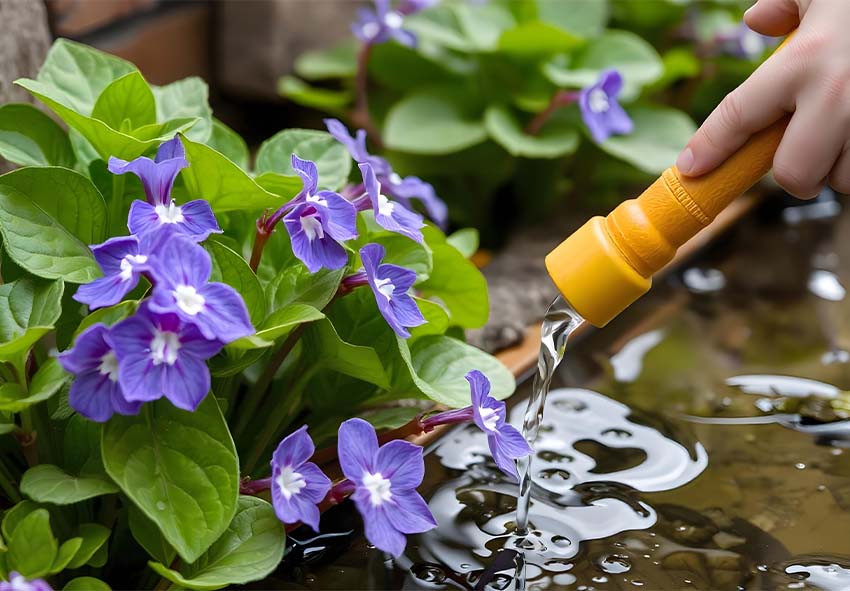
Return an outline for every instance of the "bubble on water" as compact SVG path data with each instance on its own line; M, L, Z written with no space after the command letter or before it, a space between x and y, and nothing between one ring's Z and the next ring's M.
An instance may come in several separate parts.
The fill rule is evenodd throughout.
M799 470L802 470L806 468L806 464L801 462L799 462L795 464L795 468Z
M563 412L569 413L572 412L581 412L586 410L587 406L584 402L570 398L561 398L552 402L552 406Z
M629 431L624 429L614 428L604 430L601 434L604 437L609 437L621 439L631 438L633 434Z
M620 574L630 571L632 567L628 556L623 554L606 554L597 558L596 565L604 572L610 574Z
M415 564L410 568L411 573L418 579L424 582L440 584L446 580L446 573L443 569L436 565L426 564Z

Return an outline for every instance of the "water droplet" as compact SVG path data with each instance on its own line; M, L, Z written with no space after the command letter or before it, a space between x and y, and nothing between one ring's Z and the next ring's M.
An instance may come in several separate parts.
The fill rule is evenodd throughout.
M470 569L472 566L471 564L467 563L462 563L459 565L461 569L466 570Z
M598 575L593 577L592 580L594 583L603 584L601 583L605 583L609 582L607 577L602 575Z
M759 572L766 572L768 571L768 567L765 565L759 565L756 567Z
M816 487L816 489L818 492L822 492L826 490L826 486L822 484Z
M692 580L685 578L687 579L683 579L683 583L688 585L692 584Z
M559 469L546 469L539 472L538 477L543 480L548 480L554 483L563 483L570 480L571 476L569 472Z
M597 566L604 572L611 574L618 574L628 572L632 568L628 556L621 554L611 554L609 555L603 555L597 559Z
M633 580L632 579L631 584L636 587L640 587L644 586L644 582L643 582L639 580Z
M602 431L601 435L610 437L615 438L624 439L632 437L632 433L626 430L617 428L610 428Z
M843 450L839 448L834 448L830 450L830 452L831 454L837 456L842 454L843 452Z
M574 461L574 457L569 455L562 454L554 451L543 450L538 452L537 453L537 457L546 462L553 463L568 463Z
M795 464L795 468L799 470L802 470L806 468L806 464L801 462Z
M446 573L439 566L427 564L416 564L411 567L411 572L415 577L424 582L438 584L444 582L446 578Z
M564 412L581 412L587 409L587 405L581 401L573 399L559 399L554 402L553 406Z
M559 548L566 548L572 545L572 541L564 536L554 535L551 540L554 545Z
M163 501L158 501L156 504L157 509L161 511L162 511L166 510L167 506Z

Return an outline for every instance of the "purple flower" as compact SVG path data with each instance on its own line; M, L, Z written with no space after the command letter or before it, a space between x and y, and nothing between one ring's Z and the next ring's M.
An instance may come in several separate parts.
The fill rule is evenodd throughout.
M391 10L390 0L375 0L375 10L364 8L358 9L358 21L352 25L352 32L363 42L370 45L384 43L392 39L407 47L416 47L417 38L413 33L402 28L404 23L404 16L400 11Z
M407 328L421 325L426 322L412 297L408 293L416 279L416 272L393 264L381 264L386 251L382 245L373 243L366 245L359 250L368 283L374 294L380 312L392 329L400 336L404 338L409 338L410 334Z
M378 548L397 557L401 555L406 545L405 534L421 533L436 527L436 523L425 501L416 491L424 476L424 464L422 448L406 441L394 440L379 448L375 429L365 420L354 418L344 422L339 428L338 451L341 468L346 477L354 483L355 491L351 497L362 516L368 540Z
M498 466L503 472L517 480L518 478L515 462L517 458L525 457L534 451L519 431L506 421L505 403L489 396L490 388L490 383L487 377L481 372L476 369L467 373L466 378L470 385L472 402L473 418L476 425L487 435L488 443L492 456Z
M381 191L381 185L377 179L374 171L369 164L364 163L359 165L364 181L365 187L373 208L376 222L382 227L390 231L401 234L421 243L424 239L421 230L424 225L422 217L403 206L389 200Z
M168 205L171 200L170 195L173 184L180 170L188 166L183 146L178 136L160 145L154 160L143 156L129 162L113 157L109 157L108 169L112 174L121 175L130 172L136 175L142 182L148 202L153 205Z
M159 249L151 260L150 270L155 280L155 288L149 305L152 311L160 314L174 313L184 322L195 325L206 339L219 341L225 344L254 333L247 309L239 293L224 283L208 282L212 268L210 256L202 247L181 236L174 236Z
M761 57L766 50L776 44L776 38L769 37L756 32L749 28L746 24L742 22L729 34L718 35L718 40L722 45L722 49L727 53L740 58L753 60Z
M403 204L407 209L414 211L411 200L416 199L422 203L429 218L442 228L446 227L448 219L448 210L444 202L437 196L433 186L417 177L411 176L404 178L393 172L389 162L380 157L372 155L367 150L365 141L366 137L366 130L357 130L356 137L352 137L345 126L339 121L335 119L324 119L326 126L331 135L346 147L353 159L359 164L369 164L373 169L379 181L387 194Z
M81 415L95 422L105 422L115 413L126 415L135 415L139 410L141 403L126 401L119 380L119 366L117 357L109 341L109 329L100 322L89 327L76 338L73 348L66 350L58 356L58 361L65 370L75 375L68 397L70 406Z
M0 591L53 591L49 584L45 581L41 579L36 579L28 580L19 573L12 571L9 575L9 581L0 581Z
M195 325L183 322L177 314L156 314L144 303L135 315L115 325L110 334L110 339L119 362L119 380L126 399L133 401L151 401L166 396L176 407L193 412L210 390L210 374L205 361L220 351L222 342L206 339Z
M90 247L105 276L78 288L73 298L93 309L116 304L137 285L141 275L149 269L150 243L145 241L144 248L138 237L134 236L112 238L101 244Z
M340 243L357 237L356 226L356 207L337 193L325 190L316 192L318 185L318 172L315 164L292 155L292 166L301 177L304 183L302 191L295 199L296 205L284 216L283 220L291 239L293 252L307 267L313 273L322 268L335 269L343 267L348 261L348 254ZM272 228L288 205L277 211L269 220L269 224Z
M315 451L313 441L307 433L306 424L282 440L273 455L271 463L272 471L271 485L273 506L279 519L286 524L302 522L318 532L320 514L316 504L322 501L331 489L331 480L313 463L308 461Z
M388 175L392 173L392 169L388 161L382 157L371 155L366 146L366 132L363 128L356 131L356 136L352 137L345 125L336 119L329 118L324 120L326 127L331 135L338 141L345 146L351 156L358 164L367 163L372 167L377 175Z
M141 236L162 230L167 230L186 235L198 242L205 240L211 233L222 233L208 202L201 200L193 200L179 206L172 200L165 204L152 205L143 201L135 200L131 205L128 220L128 227L131 233Z
M408 15L427 9L438 4L440 0L402 0L398 10L401 14Z
M612 69L601 72L599 79L596 83L581 90L579 98L579 104L582 117L596 143L603 143L609 136L617 134L629 134L633 129L633 122L616 100L621 91L623 82L621 76L618 71Z

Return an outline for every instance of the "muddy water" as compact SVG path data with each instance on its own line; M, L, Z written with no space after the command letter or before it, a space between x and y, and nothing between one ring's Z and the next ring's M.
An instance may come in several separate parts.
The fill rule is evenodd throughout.
M489 458L485 439L473 428L456 429L429 449L423 491L440 526L431 532L411 538L406 554L396 562L369 547L363 540L358 519L342 506L323 517L321 538L295 531L283 578L275 582L280 589L382 589L675 590L850 589L850 423L844 420L850 410L850 300L843 289L850 285L850 214L835 215L838 206L818 202L784 211L776 207L727 238L688 269L661 283L626 315L572 349L554 379L533 458L528 536L516 535L517 485L498 473ZM530 383L519 390L510 420L520 427Z

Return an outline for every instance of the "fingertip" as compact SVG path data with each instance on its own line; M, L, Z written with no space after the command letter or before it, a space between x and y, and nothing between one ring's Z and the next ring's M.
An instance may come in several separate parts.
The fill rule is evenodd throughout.
M694 157L692 149L690 147L686 147L679 155L676 161L676 167L682 174L689 175L691 174L694 167Z
M795 0L759 0L744 13L744 21L749 28L758 33L769 36L779 36L786 35L798 26L800 22L799 8Z

